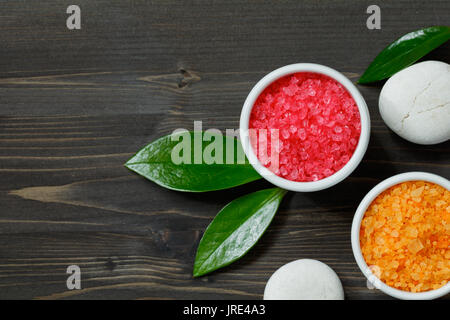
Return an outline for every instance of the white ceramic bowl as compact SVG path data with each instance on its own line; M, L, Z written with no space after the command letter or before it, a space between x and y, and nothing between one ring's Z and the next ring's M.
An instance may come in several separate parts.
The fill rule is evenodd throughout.
M331 187L344 179L351 174L361 161L366 151L369 140L370 132L370 119L368 109L364 99L358 90L349 79L337 71L323 65L307 63L299 63L285 66L275 70L263 77L251 90L244 103L240 119L240 138L245 153L249 161L258 173L264 178L273 184L283 189L300 192L308 192L322 190ZM254 152L249 140L249 120L252 109L256 100L263 90L277 79L298 72L312 72L326 75L334 79L345 87L357 104L361 120L361 132L357 147L351 158L345 166L329 177L313 182L298 182L285 179L277 175L261 164Z
M387 285L381 281L374 275L369 267L366 263L363 257L360 246L360 238L359 238L361 222L368 207L377 196L384 191L389 188L400 183L408 181L416 181L420 180L435 183L449 190L450 190L450 181L440 176L434 174L422 172L408 172L393 176L381 182L372 189L363 199L357 209L353 220L351 234L351 239L353 254L360 269L370 282L377 288L383 292L391 296L399 299L416 300L434 299L450 293L450 283L436 290L414 293L396 289Z

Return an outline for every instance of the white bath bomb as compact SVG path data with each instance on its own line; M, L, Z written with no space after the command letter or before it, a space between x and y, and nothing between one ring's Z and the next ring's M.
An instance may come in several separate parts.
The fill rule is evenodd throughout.
M450 139L450 65L446 63L437 61L427 61L415 64L393 75L384 85L380 94L379 101L379 109L382 117L387 126L400 136L405 139L411 142L421 144L436 144Z
M344 300L344 293L342 285L336 273L328 266L320 261L308 259L299 259L286 264L281 267L271 276L266 285L264 293L264 300Z

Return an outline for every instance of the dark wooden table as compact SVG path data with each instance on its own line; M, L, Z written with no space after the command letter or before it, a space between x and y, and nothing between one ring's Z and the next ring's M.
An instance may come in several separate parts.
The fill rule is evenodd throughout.
M339 70L355 81L381 49L400 35L425 26L449 24L450 18L450 1L380 1L382 30L368 30L366 9L373 1L240 1L188 2L174 1L75 1L81 8L82 30L66 29L67 1L31 1L1 1L0 9L0 298L75 299L79 298L200 299L261 299L267 278L282 264L301 258L319 259L334 268L342 280L347 299L384 299L386 295L366 288L366 283L353 258L350 243L350 230L353 214L362 197L379 181L397 173L417 170L431 172L450 178L450 142L429 146L413 145L394 135L384 124L378 112L377 101L381 85L359 86L370 108L372 123L371 141L364 159L356 171L342 183L328 190L309 194L289 193L268 231L246 257L222 270L198 279L191 277L193 261L198 242L205 228L220 208L236 197L269 186L261 181L230 190L205 194L188 194L166 190L128 171L122 164L142 146L178 128L192 129L194 120L202 120L204 128L237 128L242 104L251 87L265 74L278 67L295 62L312 62L324 64ZM73 264L80 265L82 274L82 289L70 291L66 289L66 267ZM450 62L450 46L448 42L425 58Z

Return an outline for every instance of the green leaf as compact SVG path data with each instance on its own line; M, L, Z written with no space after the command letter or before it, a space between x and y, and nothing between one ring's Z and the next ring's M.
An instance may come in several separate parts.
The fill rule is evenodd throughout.
M407 34L398 39L385 48L373 61L358 81L361 84L382 80L391 76L397 72L411 65L425 55L450 39L450 27L446 26L435 26L415 31Z
M231 202L222 209L208 227L205 232L199 244L195 261L193 273L194 277L198 277L228 265L245 255L255 244L263 234L275 215L280 203L287 191L277 188L271 188L252 193L239 198Z
M201 192L226 189L250 182L261 178L246 159L239 141L234 138L215 133L201 132L191 132L185 131L163 137L151 143L142 149L125 164L126 167L144 177L166 188L180 191ZM213 156L217 155L217 163L207 164L202 156L206 153ZM172 152L177 155L181 155L186 160L190 160L179 164L173 163ZM223 146L222 151L212 151L213 142ZM194 152L199 156L201 163L195 164ZM180 152L183 146L187 148ZM204 141L207 137L211 141Z

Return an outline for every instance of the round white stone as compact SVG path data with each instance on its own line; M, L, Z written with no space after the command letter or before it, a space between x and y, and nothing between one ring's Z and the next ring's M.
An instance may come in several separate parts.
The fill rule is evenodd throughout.
M387 126L401 137L411 142L424 145L441 143L450 139L450 65L446 63L437 61L427 61L415 64L393 75L385 84L382 89L379 99L379 110L382 117Z
M264 293L264 300L344 300L344 293L342 285L338 276L330 267L320 261L308 259L299 259L286 264L281 267L271 276L266 285Z

